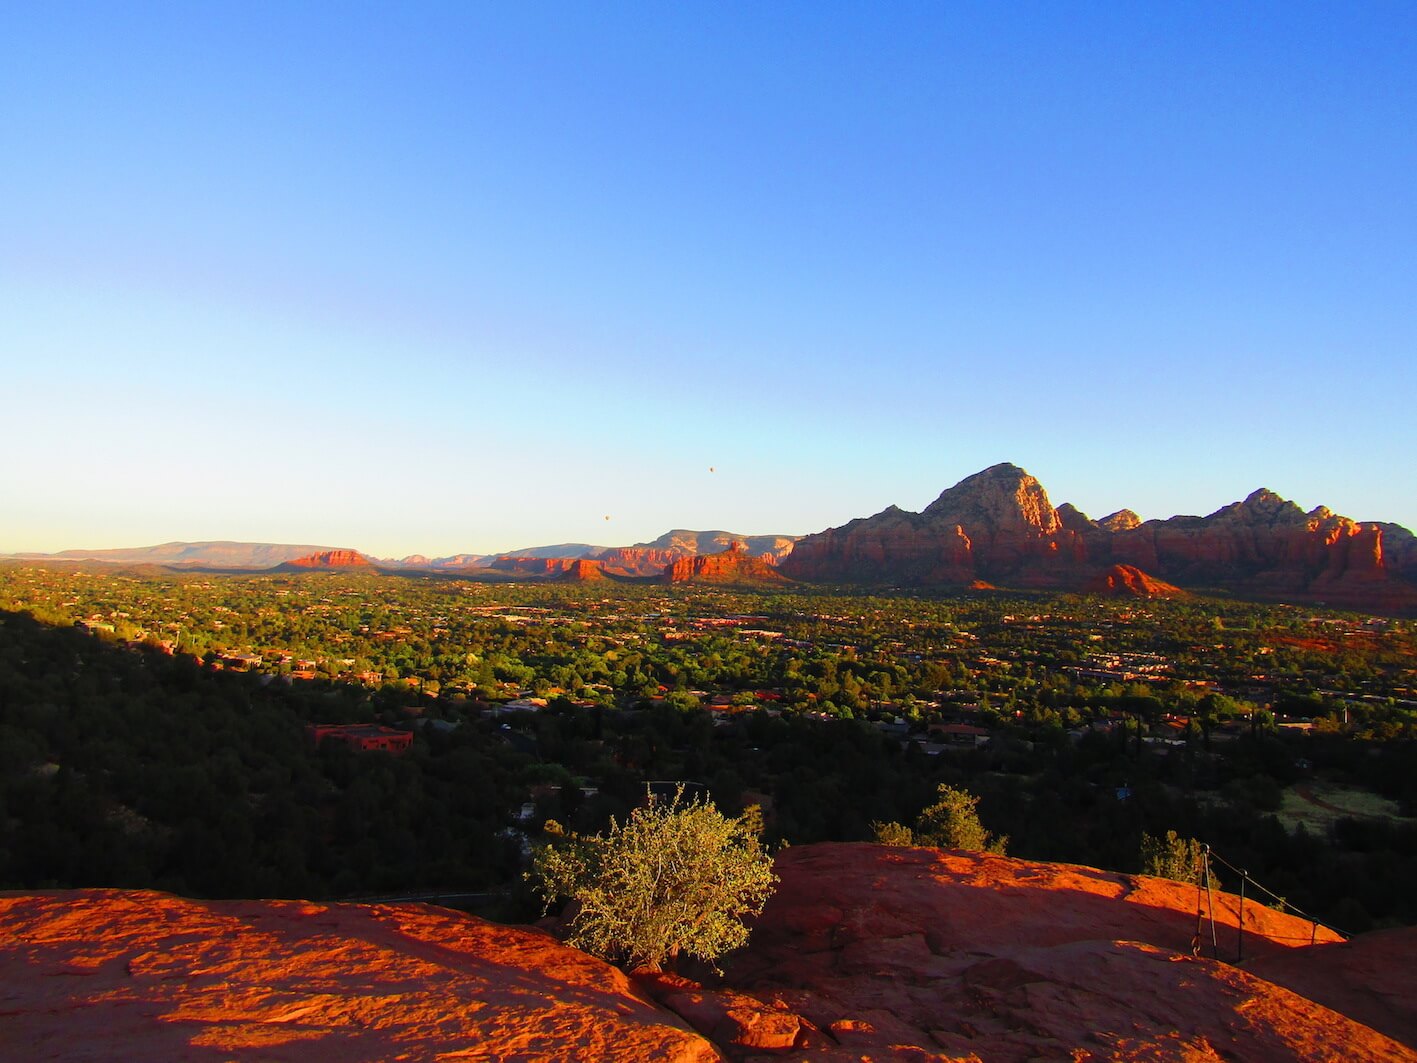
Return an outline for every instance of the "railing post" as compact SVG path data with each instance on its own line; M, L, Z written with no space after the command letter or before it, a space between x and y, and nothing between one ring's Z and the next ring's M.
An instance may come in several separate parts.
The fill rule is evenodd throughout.
M1242 962L1243 958L1244 914L1244 908L1248 875L1242 869L1239 898L1238 928L1237 947L1237 963Z

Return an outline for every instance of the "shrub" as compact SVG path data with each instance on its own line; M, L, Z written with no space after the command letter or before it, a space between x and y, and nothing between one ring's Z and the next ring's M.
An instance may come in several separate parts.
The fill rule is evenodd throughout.
M547 912L560 899L570 900L568 943L613 962L655 970L685 954L710 962L747 942L749 932L743 919L761 912L777 880L771 869L771 859L760 844L761 817L755 808L737 818L724 817L708 800L683 801L682 786L671 800L651 799L622 823L613 820L607 833L588 837L564 834L554 822L546 827L559 840L539 851L528 877L545 899Z
M976 810L979 798L967 792L941 783L937 792L938 801L923 810L917 819L914 834L915 844L971 851L986 851L1003 855L1006 850L1008 839L1005 835L995 840L981 823Z
M1168 830L1163 838L1158 838L1144 832L1141 841L1141 870L1143 874L1190 884L1201 884L1205 863L1201 844L1195 838L1182 838L1173 830ZM1211 888L1220 889L1219 881L1212 870L1210 877Z
M907 847L916 844L911 828L895 822L882 823L874 820L871 825L877 843L890 846Z

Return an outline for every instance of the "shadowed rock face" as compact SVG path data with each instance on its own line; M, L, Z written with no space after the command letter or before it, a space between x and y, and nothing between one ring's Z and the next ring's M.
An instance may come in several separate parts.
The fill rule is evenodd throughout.
M1022 588L1093 589L1090 582L1114 565L1128 566L1154 581L1185 587L1228 590L1254 596L1399 612L1417 609L1417 539L1400 526L1355 522L1319 506L1309 514L1265 488L1206 517L1181 516L1143 523L1128 509L1094 522L1070 504L1054 508L1039 481L1017 466L1002 463L959 482L919 514L895 508L802 539L780 565L785 576L806 580L968 586L978 581Z
M1365 933L1350 941L1301 950L1263 956L1247 967L1255 974L1364 1023L1411 1047L1417 1048L1417 928L1407 927Z

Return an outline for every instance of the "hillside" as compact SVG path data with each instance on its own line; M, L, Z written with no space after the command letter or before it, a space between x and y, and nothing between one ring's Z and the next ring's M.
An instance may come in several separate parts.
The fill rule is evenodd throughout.
M307 1060L475 1058L545 1060L746 1059L765 1051L786 1059L1075 1060L1414 1060L1417 1053L1370 1027L1232 965L1190 955L1197 891L1177 883L995 856L854 844L788 848L775 861L781 883L745 950L730 960L722 983L701 984L671 975L627 977L534 929L507 927L421 904L358 905L276 901L190 901L159 893L98 890L0 895L0 974L8 1034L38 1059L107 1059L119 1043L125 1058ZM1378 950L1309 943L1311 925L1251 903L1246 907L1246 954L1303 970L1302 957L1346 950L1349 1004L1413 967L1413 939L1389 937ZM1410 1035L1415 1004L1410 997L1367 1009L1399 1036ZM1234 948L1236 897L1218 898L1221 956Z

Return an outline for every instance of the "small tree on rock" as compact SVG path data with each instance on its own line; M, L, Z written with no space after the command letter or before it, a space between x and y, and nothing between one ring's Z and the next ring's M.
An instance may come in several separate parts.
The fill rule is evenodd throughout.
M777 880L771 869L771 859L760 844L761 816L724 817L708 800L683 800L682 786L671 800L649 799L647 806L635 810L623 824L613 820L608 833L587 837L564 834L553 821L546 828L558 841L538 852L528 877L545 899L547 912L559 900L569 900L569 943L615 963L655 970L685 954L710 962L745 943L749 932L743 919L761 912Z
M876 841L880 844L899 847L908 847L916 844L912 829L897 822L887 822L873 821L871 825Z
M981 823L976 810L979 798L965 791L941 783L937 792L938 800L920 813L913 833L915 844L972 851L985 851L1002 855L1006 850L1008 838L1004 836L994 839Z
M1168 830L1163 838L1158 838L1144 832L1140 845L1142 874L1190 884L1199 884L1202 880L1204 861L1201 843L1193 838L1182 838L1173 830ZM1212 872L1210 885L1214 888L1219 888L1219 882Z

